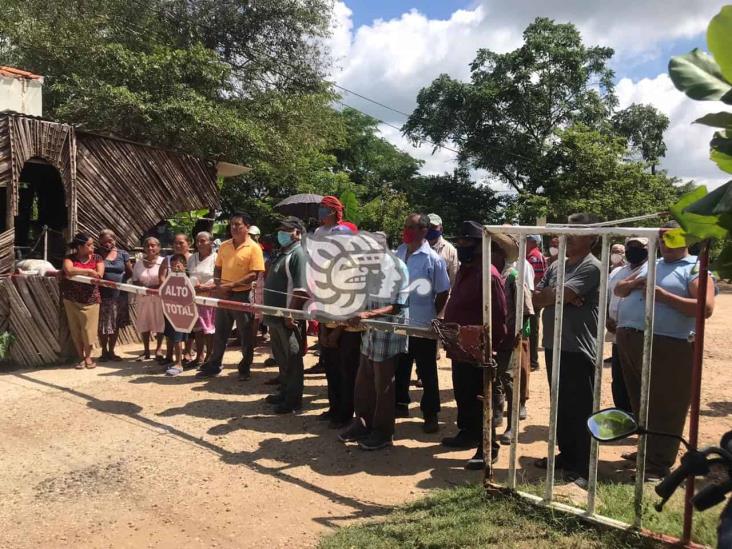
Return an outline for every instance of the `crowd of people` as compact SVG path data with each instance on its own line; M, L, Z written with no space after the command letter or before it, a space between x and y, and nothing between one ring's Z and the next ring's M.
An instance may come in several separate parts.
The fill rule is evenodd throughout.
M695 307L699 289L697 258L685 248L670 248L660 239L660 259L648 258L648 239L632 238L612 248L608 311L599 311L601 264L593 252L598 240L593 236L567 236L564 286L557 289L559 240L550 238L547 255L542 254L543 236L527 236L526 257L519 257L518 240L502 231L493 234L490 261L482 256L483 225L468 219L461 224L452 244L445 239L440 216L414 213L406 217L400 244L391 254L390 272L369 273L366 277L364 306L347 318L329 318L309 323L286 316L198 306L198 321L191 335L176 331L164 316L158 295L136 295L134 322L144 344L140 361L158 361L171 377L195 367L197 379L219 376L232 330L236 326L242 357L238 365L239 379L249 380L259 328L266 326L278 374L266 383L277 389L265 399L275 414L292 414L302 409L304 375L302 358L308 349L308 332L317 334L317 348L327 381L328 407L320 416L343 442L356 442L362 450L377 450L393 445L396 418L410 416L410 388L414 363L422 393L419 406L425 434L439 431L441 402L437 363L441 352L436 338L375 328L364 321L380 319L428 329L436 318L462 326L483 325L483 270L490 270L492 343L495 364L492 461L496 459L501 444L510 444L513 435L510 422L501 436L494 433L517 406L520 421L526 419L530 372L539 369L539 334L542 327L547 377L551 384L556 291L563 291L564 305L560 360L556 466L567 478L581 483L588 477L590 440L585 421L592 412L597 344L598 316L607 314L608 341L612 342L612 393L616 406L636 414L639 408L647 265L650 259L657 261L656 294L649 429L681 435L689 405ZM76 368L94 368L93 347L101 342L101 362L122 360L115 350L119 330L131 324L128 293L116 289L74 282L70 276L82 275L157 289L170 272L186 272L198 293L232 301L300 311L307 308L313 294L303 239L308 233L305 223L295 216L280 220L276 233L277 251L263 248L260 233L249 214L239 213L230 216L230 238L216 247L211 233L198 232L191 252L188 235L174 235L171 254L161 257L160 241L153 235L144 239L142 255L133 263L129 253L117 247L114 232L105 229L96 239L84 234L76 235L63 265L62 295L71 335L80 359ZM444 447L476 449L466 468L482 469L485 465L482 442L484 366L471 357L447 347L457 411L457 431L441 440ZM317 236L358 234L358 227L343 218L344 207L336 197L328 196L320 203ZM675 461L679 443L668 437L649 437L647 474L662 476ZM520 349L520 400L514 403L512 356ZM386 233L370 233L384 253L390 250ZM388 298L378 291L387 277L397 287ZM516 327L516 301L523 295L523 324ZM589 224L593 219L582 213L569 218L569 224ZM713 312L715 285L708 284L707 315ZM519 280L519 262L524 262L524 278ZM534 464L546 469L545 457Z

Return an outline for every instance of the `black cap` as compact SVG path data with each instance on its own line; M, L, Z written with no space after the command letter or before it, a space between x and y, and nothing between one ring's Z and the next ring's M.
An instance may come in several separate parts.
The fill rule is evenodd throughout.
M280 221L279 227L285 228L291 230L296 229L302 233L306 233L306 228L303 221L297 217L293 216L289 216Z
M483 235L483 227L480 223L473 221L463 221L459 232L456 238L467 238L482 239Z

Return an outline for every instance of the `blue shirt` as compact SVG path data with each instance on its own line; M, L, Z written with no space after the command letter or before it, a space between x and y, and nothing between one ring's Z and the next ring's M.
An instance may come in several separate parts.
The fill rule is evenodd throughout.
M699 276L699 268L696 256L689 255L681 259L673 262L667 262L663 259L658 260L656 266L656 282L657 286L669 292L682 297L691 297L689 290L689 284ZM690 334L695 328L695 317L685 315L667 304L655 301L654 334L679 339L687 340ZM619 302L618 315L618 328L629 328L645 331L645 290L636 289ZM639 271L638 277L647 277L647 262Z
M416 250L407 258L407 245L403 244L398 247L396 254L407 266L409 272L410 290L408 303L410 323L417 326L430 326L433 319L437 318L437 312L435 308L435 298L437 294L449 291L450 283L445 261L430 247L429 242L425 240L420 248Z

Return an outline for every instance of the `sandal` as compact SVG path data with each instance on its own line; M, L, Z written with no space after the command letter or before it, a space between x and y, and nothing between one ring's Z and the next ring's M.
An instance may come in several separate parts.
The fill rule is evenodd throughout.
M93 369L97 367L97 364L93 361L89 363L85 363L85 368L88 369Z
M75 365L75 369L82 370L85 368L85 362L83 359L82 361Z

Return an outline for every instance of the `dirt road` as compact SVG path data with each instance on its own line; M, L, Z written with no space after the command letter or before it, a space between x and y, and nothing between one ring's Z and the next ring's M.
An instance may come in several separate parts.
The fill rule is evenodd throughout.
M337 442L333 431L315 418L326 406L324 376L307 376L303 414L274 417L262 399L269 391L264 381L275 373L261 364L268 355L261 349L250 382L239 382L231 365L219 378L199 382L190 371L177 378L165 378L160 368L133 362L109 363L89 372L64 367L34 371L17 371L0 374L0 502L0 547L298 547L312 545L323 532L353 520L385 514L393 506L418 497L431 488L478 481L481 474L462 469L471 451L447 451L438 444L441 437L454 431L455 411L447 359L439 363L443 409L440 434L423 435L415 404L410 419L398 420L395 448L373 454ZM729 329L732 322L732 295L721 295L708 331L702 412L702 441L715 443L732 425L732 346ZM540 474L531 463L545 454L548 412L547 383L544 369L532 375L528 421L522 422L519 449L522 479L539 478ZM603 447L603 475L612 475L626 446ZM505 475L508 451L504 451L498 464L498 477ZM131 360L139 353L137 348L124 348L124 355ZM605 369L604 395L609 398L609 369ZM227 364L239 362L237 350L227 354ZM308 356L306 367L315 360Z

